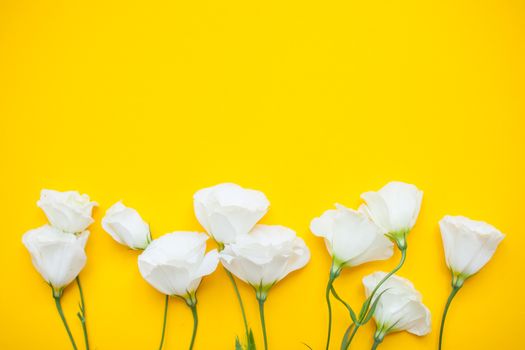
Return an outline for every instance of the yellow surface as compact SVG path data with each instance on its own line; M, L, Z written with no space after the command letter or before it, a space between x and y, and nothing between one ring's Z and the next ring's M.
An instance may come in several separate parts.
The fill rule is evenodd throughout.
M481 273L468 282L452 305L446 332L446 349L520 349L525 312L523 268L524 219L525 7L523 1L234 1L58 1L0 0L0 211L2 215L1 289L0 308L0 349L70 349L69 342L57 315L49 288L35 271L21 242L22 233L47 221L35 204L41 188L80 190L99 202L88 248L88 264L81 275L85 289L92 349L156 349L160 337L163 297L141 279L137 267L137 252L125 250L100 229L100 220L107 208L121 198L151 223L154 237L175 230L201 230L192 211L192 193L201 188L228 180L266 192L272 209L262 222L293 227L313 251L308 266L276 285L266 305L270 349L306 349L301 341L322 350L325 338L326 312L323 295L330 262L322 241L308 231L309 220L338 202L356 208L360 194L396 179L417 184L425 193L421 215L409 239L408 261L400 274L414 281L432 312L433 332L422 339L405 333L388 336L381 349L436 349L439 318L449 289L449 275L445 266L437 222L444 214L461 214L492 223L508 235L492 260ZM235 335L242 335L241 316L225 273L220 269L203 283L198 293L201 322L195 349L232 349ZM342 295L357 309L363 298L361 277L376 270L389 270L398 262L396 257L345 272L336 283ZM175 299L170 308L166 349L187 349L192 325L190 310ZM76 317L78 294L71 286L64 295L64 308L79 344L82 332ZM258 343L262 341L253 291L244 285L241 290ZM340 339L348 318L340 305L335 308L334 346ZM373 323L358 333L353 349L369 349Z

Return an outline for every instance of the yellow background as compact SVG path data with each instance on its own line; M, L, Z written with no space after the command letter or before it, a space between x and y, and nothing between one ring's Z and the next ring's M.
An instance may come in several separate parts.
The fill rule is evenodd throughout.
M462 289L451 307L445 338L446 349L521 349L525 311L523 270L524 218L525 4L520 0L468 1L60 1L0 0L0 210L2 217L2 250L0 254L0 349L70 349L48 287L34 269L20 239L24 232L47 222L35 204L41 188L76 189L99 201L88 249L88 264L81 275L85 290L92 349L156 349L159 342L164 298L139 277L136 253L117 244L99 226L106 208L121 198L150 221L154 237L176 230L202 230L193 215L192 195L198 189L228 180L266 192L272 207L262 223L283 224L295 229L313 251L309 265L277 284L266 303L270 349L306 349L301 341L322 350L326 331L326 311L323 295L330 262L322 241L308 232L309 221L337 202L356 208L361 192L377 189L392 179L416 183L425 193L420 219L409 238L408 260L400 274L412 280L432 312L433 332L422 339L405 333L388 336L381 349L436 349L438 322L450 287L437 222L444 214L460 214L490 222L508 234L492 261ZM220 268L202 283L198 296L201 320L196 349L232 349L235 335L242 335L241 314L226 276ZM357 309L363 299L361 277L376 270L391 270L400 256L346 271L336 283L341 294ZM190 310L177 299L170 306L166 349L187 349L192 325ZM64 309L80 346L81 330L76 316L78 296L73 286L64 295ZM242 285L242 292L259 345L262 338L253 290ZM348 318L340 305L335 308L334 346L339 342ZM372 322L357 334L354 349L369 349L374 326Z

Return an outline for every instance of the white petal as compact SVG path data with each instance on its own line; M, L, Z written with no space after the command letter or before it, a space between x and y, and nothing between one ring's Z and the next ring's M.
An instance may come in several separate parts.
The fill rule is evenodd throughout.
M127 207L120 202L118 202L107 210L106 214L102 220L102 225L105 231L109 233L116 241L127 246L132 249L143 249L148 245L151 236L150 234L149 225L142 219L140 215L135 209Z
M380 260L384 260L388 259L392 257L394 252L393 247L394 246L392 242L382 234L376 234L374 240L364 252L352 259L351 263L350 261L351 266L357 266L364 263L374 261Z
M153 240L139 257L139 270L148 283L161 292L168 295L176 295L184 297L189 293L194 292L198 287L203 276L211 274L215 269L218 263L217 251L213 250L205 254L207 236L203 233L180 231L167 234L157 239Z
M334 227L334 222L337 215L337 210L332 209L326 211L319 217L313 219L310 225L310 229L314 235L325 238L329 241L333 240L332 239Z
M140 273L147 282L160 292L167 295L172 295L185 296L187 293L187 289L192 281L187 270L183 267L179 267L168 265L155 265L139 256L138 264Z
M390 222L390 217L389 210L383 198L376 192L366 192L361 195L361 197L366 203L366 207L359 208L366 212L378 225L382 227L388 232L392 226Z
M60 289L68 285L78 275L85 265L87 258L84 249L89 234L88 230L77 236L73 234L65 233L48 225L29 231L23 236L22 241L30 253L33 264L37 270L47 282L57 289Z
M243 188L235 184L225 183L197 191L194 196L194 208L197 219L210 235L217 241L223 243L230 243L234 241L236 236L248 233L261 218L266 214L269 204L268 200L262 192Z
M257 288L262 287L268 288L292 272L303 267L309 261L310 253L303 240L297 237L294 231L282 226L274 225L256 225L254 229L248 234L239 236L235 242L226 246L226 247L220 254L221 261L228 270L242 280L251 285Z
M381 294L374 316L377 323L382 326L391 327L390 332L402 331L404 330L417 335L424 335L430 333L430 313L427 307L423 304L421 294L414 287L411 282L406 279L393 275L383 284L379 288L375 295L373 302ZM367 298L376 286L387 274L383 272L377 272L363 278L363 282Z
M311 224L311 229L314 234L326 238L327 247L331 255L333 255L338 263L348 266L355 266L370 261L389 258L393 253L393 245L384 235L385 231L371 220L363 211L356 211L345 207L336 203L336 210L328 210L319 218L314 219Z
M422 191L418 190L416 186L400 182L390 182L379 191L379 193L383 198L388 207L390 216L390 222L394 231L409 230L413 227L419 214L422 197Z
M80 232L86 229L93 221L91 216L93 207L98 205L96 202L90 202L88 195L81 195L75 191L58 192L58 191L42 189L40 199L37 204L45 213L52 226L64 231L72 233Z
M363 211L367 212L377 224L381 226L389 233L399 233L401 232L408 233L415 224L420 210L423 193L414 185L401 182L391 182L376 192L367 192L360 195L366 201L366 207L359 208Z
M460 216L445 216L440 222L440 227L446 256L447 264L454 273L467 277L478 272L492 257L499 244L505 236L498 230L494 227L483 222L473 220Z
M346 209L344 210L339 210L339 214L334 223L333 248L334 255L339 259L345 262L349 261L358 256L369 247L375 238L376 232L380 232L376 225L362 215L354 211Z
M199 267L194 275L195 276L201 277L206 276L211 274L216 270L219 260L219 256L218 252L216 249L212 250L206 254L201 262Z

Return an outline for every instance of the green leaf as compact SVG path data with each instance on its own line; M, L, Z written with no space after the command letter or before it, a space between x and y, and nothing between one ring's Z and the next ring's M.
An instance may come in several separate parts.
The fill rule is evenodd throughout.
M387 288L380 293L374 301L368 313L365 318L361 323L362 325L367 323L372 317L378 304L379 300L384 293L390 289Z
M256 347L254 338L252 330L250 328L248 336L246 340L246 344L244 345L240 342L239 337L236 337L235 344L235 350L256 350Z
M351 308L347 309L349 310L350 316L352 320L355 323L353 324L357 324L357 320L356 316L354 312Z
M256 350L256 347L253 332L250 328L247 342L247 350Z
M331 289L332 295L345 306L349 313L351 318L354 323L357 323L357 319L355 314L351 306L340 297L336 291L334 286L332 284Z
M369 299L368 297L363 305L361 311L360 309L359 319L361 319L365 316L367 311L370 304L371 299L369 296Z
M355 327L355 323L348 327L344 335L341 345L341 350L346 350L348 347L349 338L350 334L352 331L353 327Z
M313 350L313 348L306 343L304 342L301 343L306 346L308 349Z
M243 350L242 347L242 346L238 337L236 337L235 344L235 350Z

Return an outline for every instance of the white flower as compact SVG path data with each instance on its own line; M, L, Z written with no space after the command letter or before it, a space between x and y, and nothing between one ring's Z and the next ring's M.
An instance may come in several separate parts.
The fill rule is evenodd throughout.
M363 193L360 197L367 203L362 205L359 209L368 215L380 226L384 228L390 238L403 248L405 243L405 236L408 234L415 224L420 211L423 194L423 192L414 185L401 182L391 182L376 192L371 191Z
M238 185L230 183L224 183L212 187L201 189L194 194L194 208L197 219L207 232L210 235L219 243L227 244L233 242L238 235L244 234L248 233L261 218L268 212L269 202L265 195L259 191L243 188Z
M265 296L267 292L273 285L293 271L297 270L305 266L310 258L310 252L302 239L297 237L294 231L286 227L275 225L256 225L249 234L238 236L235 242L226 246L220 254L221 263L233 274L256 289L259 296Z
M458 282L460 287L464 280L470 276L476 273L491 259L497 247L505 236L496 228L484 222L472 220L462 216L449 216L447 215L439 222L445 253L447 264L451 270L455 279L459 278Z
M372 303L379 297L380 298L373 316L376 322L377 328L375 339L381 341L386 334L399 331L406 331L419 336L427 335L431 329L431 315L429 310L422 302L422 296L414 287L412 283L408 280L395 275L392 275L386 282L381 285L374 295ZM387 274L383 272L376 272L363 278L366 296L369 297L373 290L378 284Z
M178 231L170 233L152 241L140 255L138 259L139 270L144 279L151 285L161 293L172 296L179 296L184 298L188 301L193 299L196 291L203 277L214 272L218 263L218 254L216 249L206 253L206 246L207 234L195 232Z
M151 236L149 226L141 217L139 213L134 209L127 207L119 201L107 210L102 222L102 226L116 241L133 249L145 249L151 241Z
M28 250L31 256L33 265L41 275L53 288L55 296L60 296L63 288L75 279L85 265L87 258L84 249L90 232L85 231L78 235L67 233L48 225L31 230L23 235L22 241Z
M41 192L41 196L37 204L45 213L51 225L66 232L75 233L83 231L94 222L92 215L92 210L94 206L98 206L96 202L90 202L89 196L85 194L81 195L76 191L71 191L61 192L53 190L43 189Z
M389 259L393 254L393 243L384 235L385 231L368 218L365 214L361 213L338 204L336 204L336 209L328 210L323 213L321 217L314 218L310 224L310 228L314 235L324 238L328 250L334 259L334 263L336 268L347 266L356 266L371 261Z

